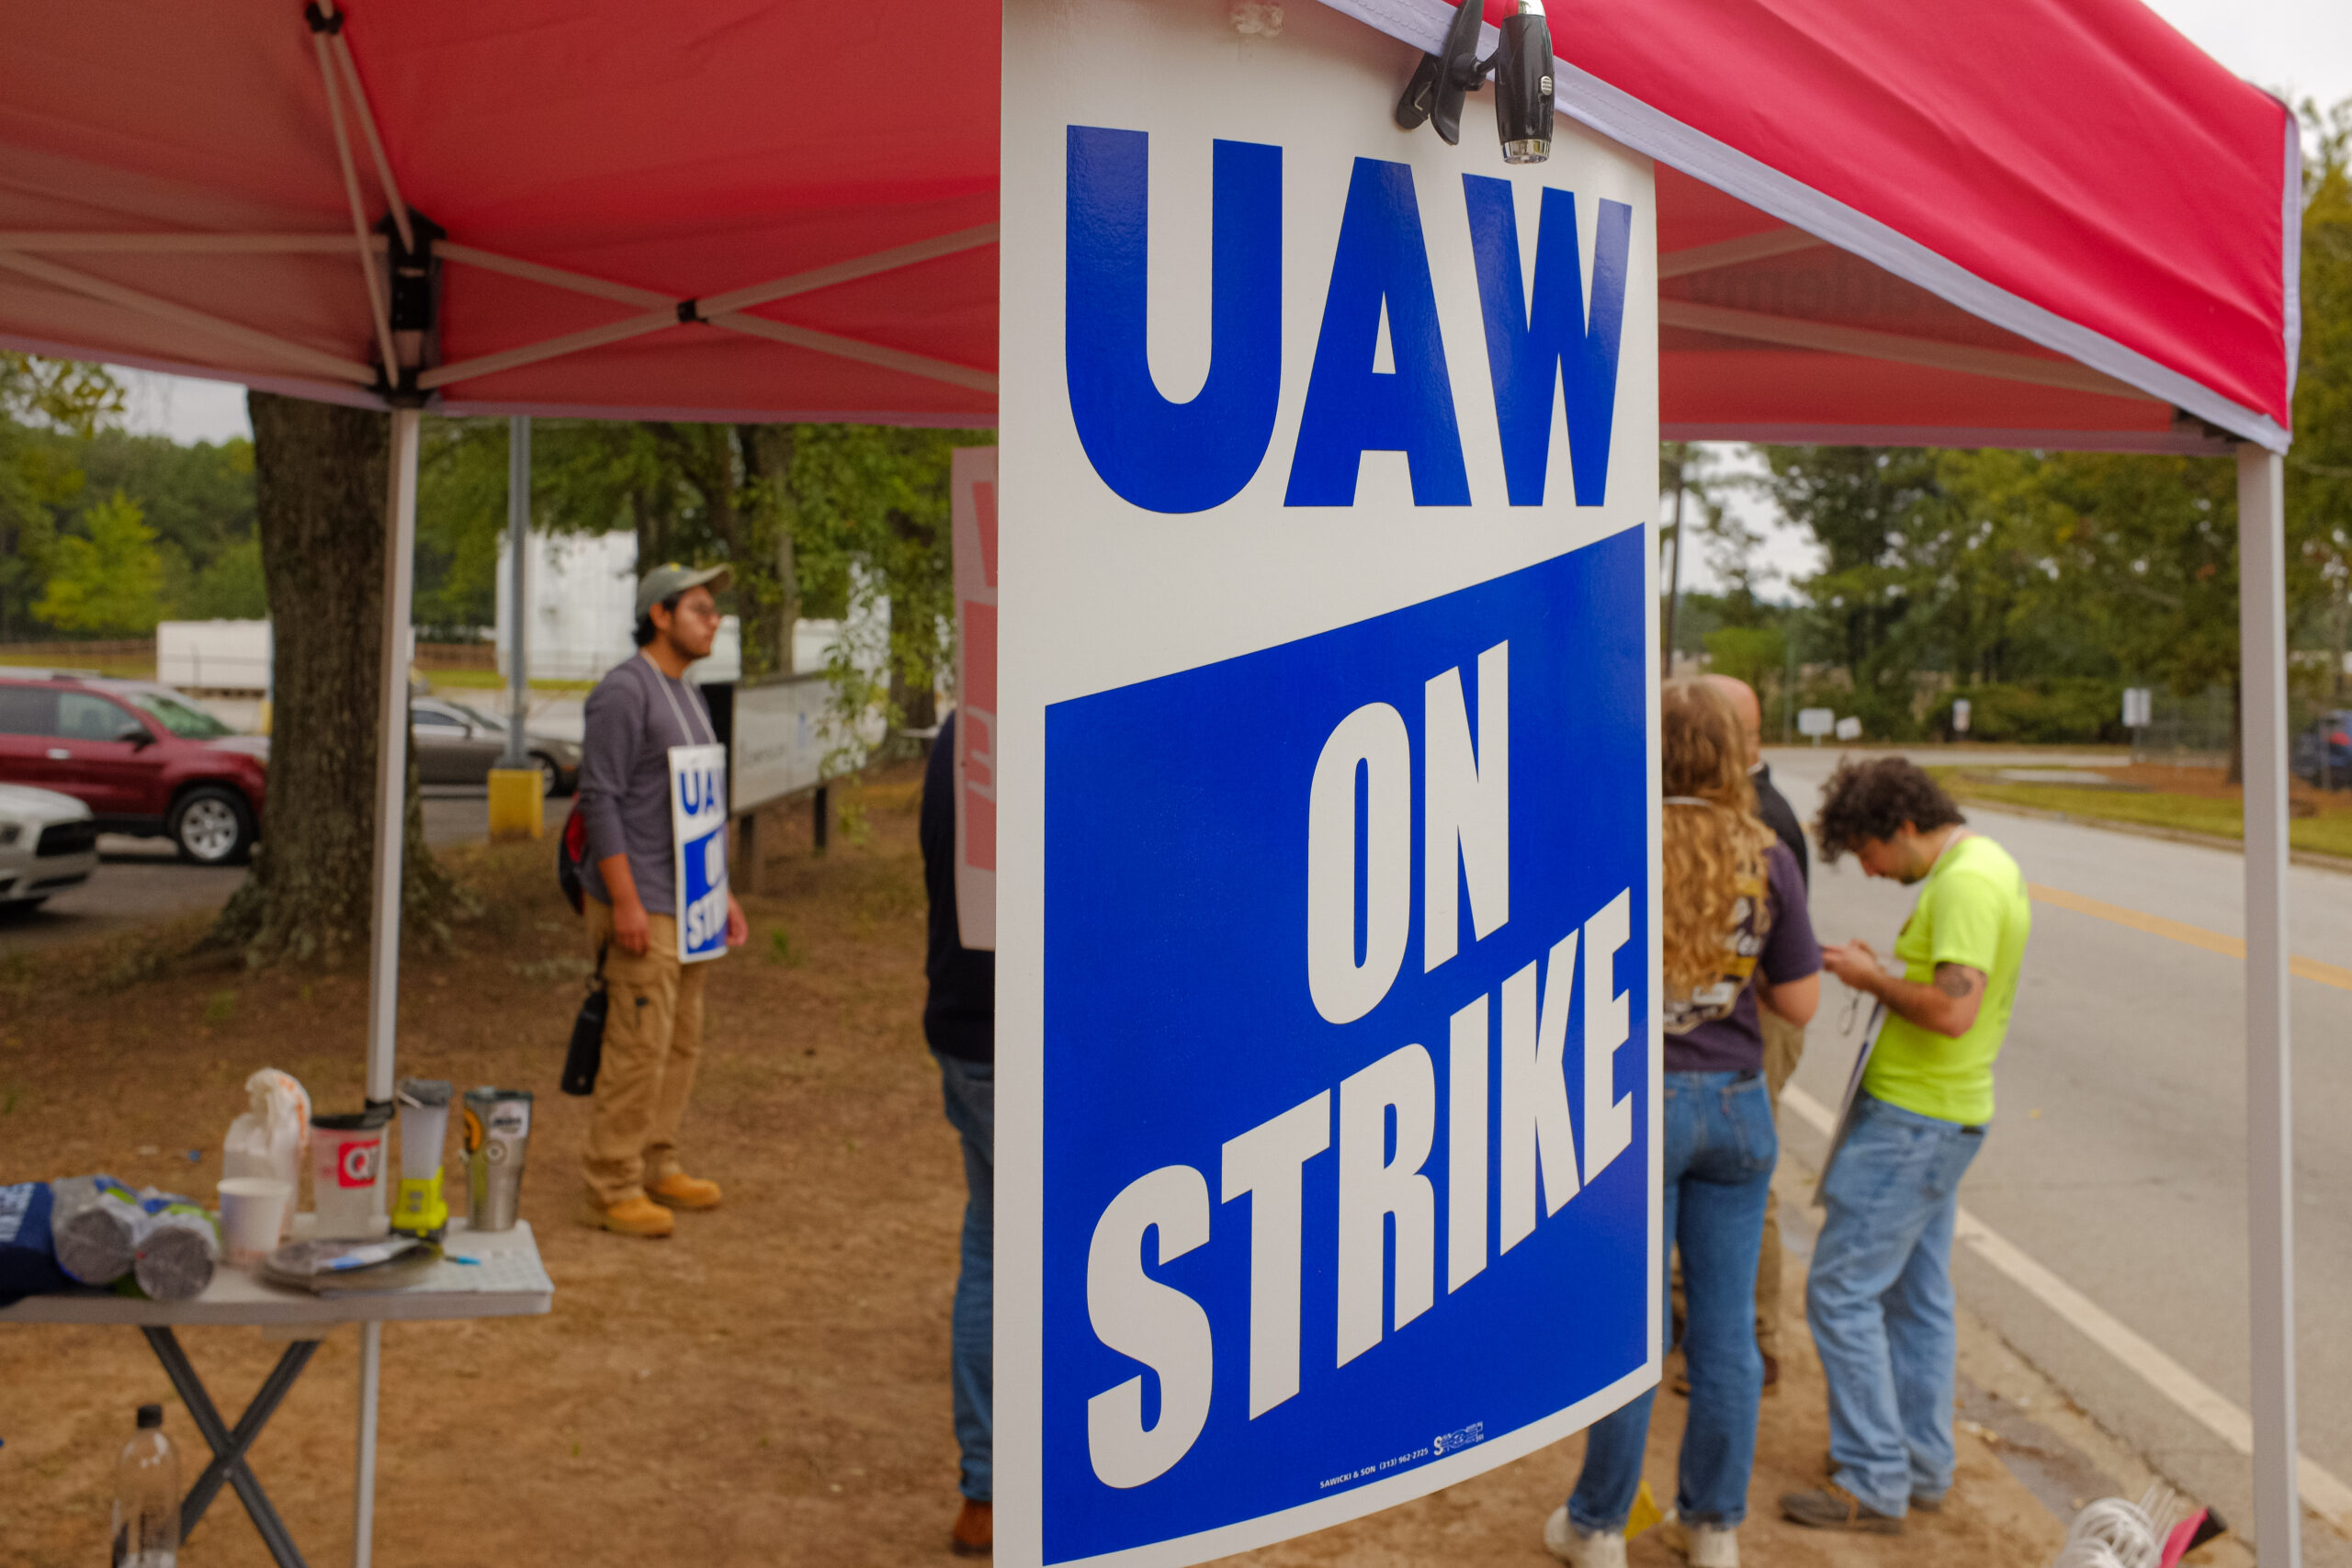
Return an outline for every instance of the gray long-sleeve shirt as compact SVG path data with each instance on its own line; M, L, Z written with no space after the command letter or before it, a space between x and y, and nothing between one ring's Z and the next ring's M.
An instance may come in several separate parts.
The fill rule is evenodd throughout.
M612 900L599 870L602 860L626 852L639 900L650 914L675 914L675 876L667 754L672 746L706 744L715 739L709 711L698 689L685 681L668 678L639 652L608 672L586 699L578 805L585 822L590 859L583 879L588 895L608 905ZM676 706L662 694L665 684Z

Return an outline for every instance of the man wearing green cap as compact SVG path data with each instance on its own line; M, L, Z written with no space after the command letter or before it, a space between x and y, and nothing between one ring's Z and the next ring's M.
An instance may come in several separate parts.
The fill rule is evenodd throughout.
M621 1235L660 1238L672 1233L674 1211L715 1208L721 1197L718 1183L688 1175L680 1163L676 1139L697 1066L703 1028L703 964L682 962L677 928L676 864L670 796L672 748L716 744L715 728L699 690L684 677L690 663L708 655L721 619L713 594L726 586L725 568L693 570L670 562L644 574L637 592L635 639L639 651L606 674L587 700L578 809L584 820L589 850L583 874L590 941L606 986L608 1010L583 1169L592 1222ZM727 944L736 948L749 940L746 917L729 895Z

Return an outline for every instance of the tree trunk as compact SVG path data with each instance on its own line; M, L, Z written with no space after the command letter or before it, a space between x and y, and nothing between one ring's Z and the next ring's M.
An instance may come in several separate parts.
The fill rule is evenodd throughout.
M370 928L389 442L387 415L254 391L248 395L254 446L257 531L273 623L275 649L272 736L262 838L249 874L211 929L211 943L239 947L253 966L282 962L333 964L367 949ZM444 939L456 892L425 847L413 743L408 750L402 904L407 929Z
M797 441L793 425L742 426L739 434L743 444L747 465L759 482L768 533L771 581L768 592L746 618L747 644L763 651L762 672L795 673L794 635L801 606L795 535L797 514L789 475Z
M928 729L939 723L934 683L910 680L894 660L890 677L890 700L900 729Z

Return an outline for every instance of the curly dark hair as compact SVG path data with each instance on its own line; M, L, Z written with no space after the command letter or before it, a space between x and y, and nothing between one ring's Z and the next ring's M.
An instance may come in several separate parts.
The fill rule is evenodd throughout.
M1962 813L1929 774L1902 757L1882 757L1863 761L1841 761L1823 787L1820 811L1813 825L1824 863L1834 863L1844 852L1859 849L1864 840L1893 840L1905 823L1921 834L1965 821Z

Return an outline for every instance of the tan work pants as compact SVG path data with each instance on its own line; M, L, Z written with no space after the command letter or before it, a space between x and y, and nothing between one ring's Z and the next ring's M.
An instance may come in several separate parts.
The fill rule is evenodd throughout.
M683 964L677 957L677 931L672 915L650 914L649 949L641 955L630 955L613 942L612 907L591 897L586 903L590 955L603 947L608 1009L591 1126L582 1168L593 1200L606 1207L644 1195L645 1186L680 1171L677 1148L679 1128L695 1077L704 1029L704 963Z
M1776 1195L1768 1200L1757 1278L1756 1310L1757 1338L1759 1351L1777 1359L1780 1352L1781 1266L1783 1255L1777 1214L1779 1201ZM1805 1038L1805 1028L1784 1020L1768 1009L1758 1008L1764 1042L1763 1070L1777 1127L1780 1096L1802 1058Z

